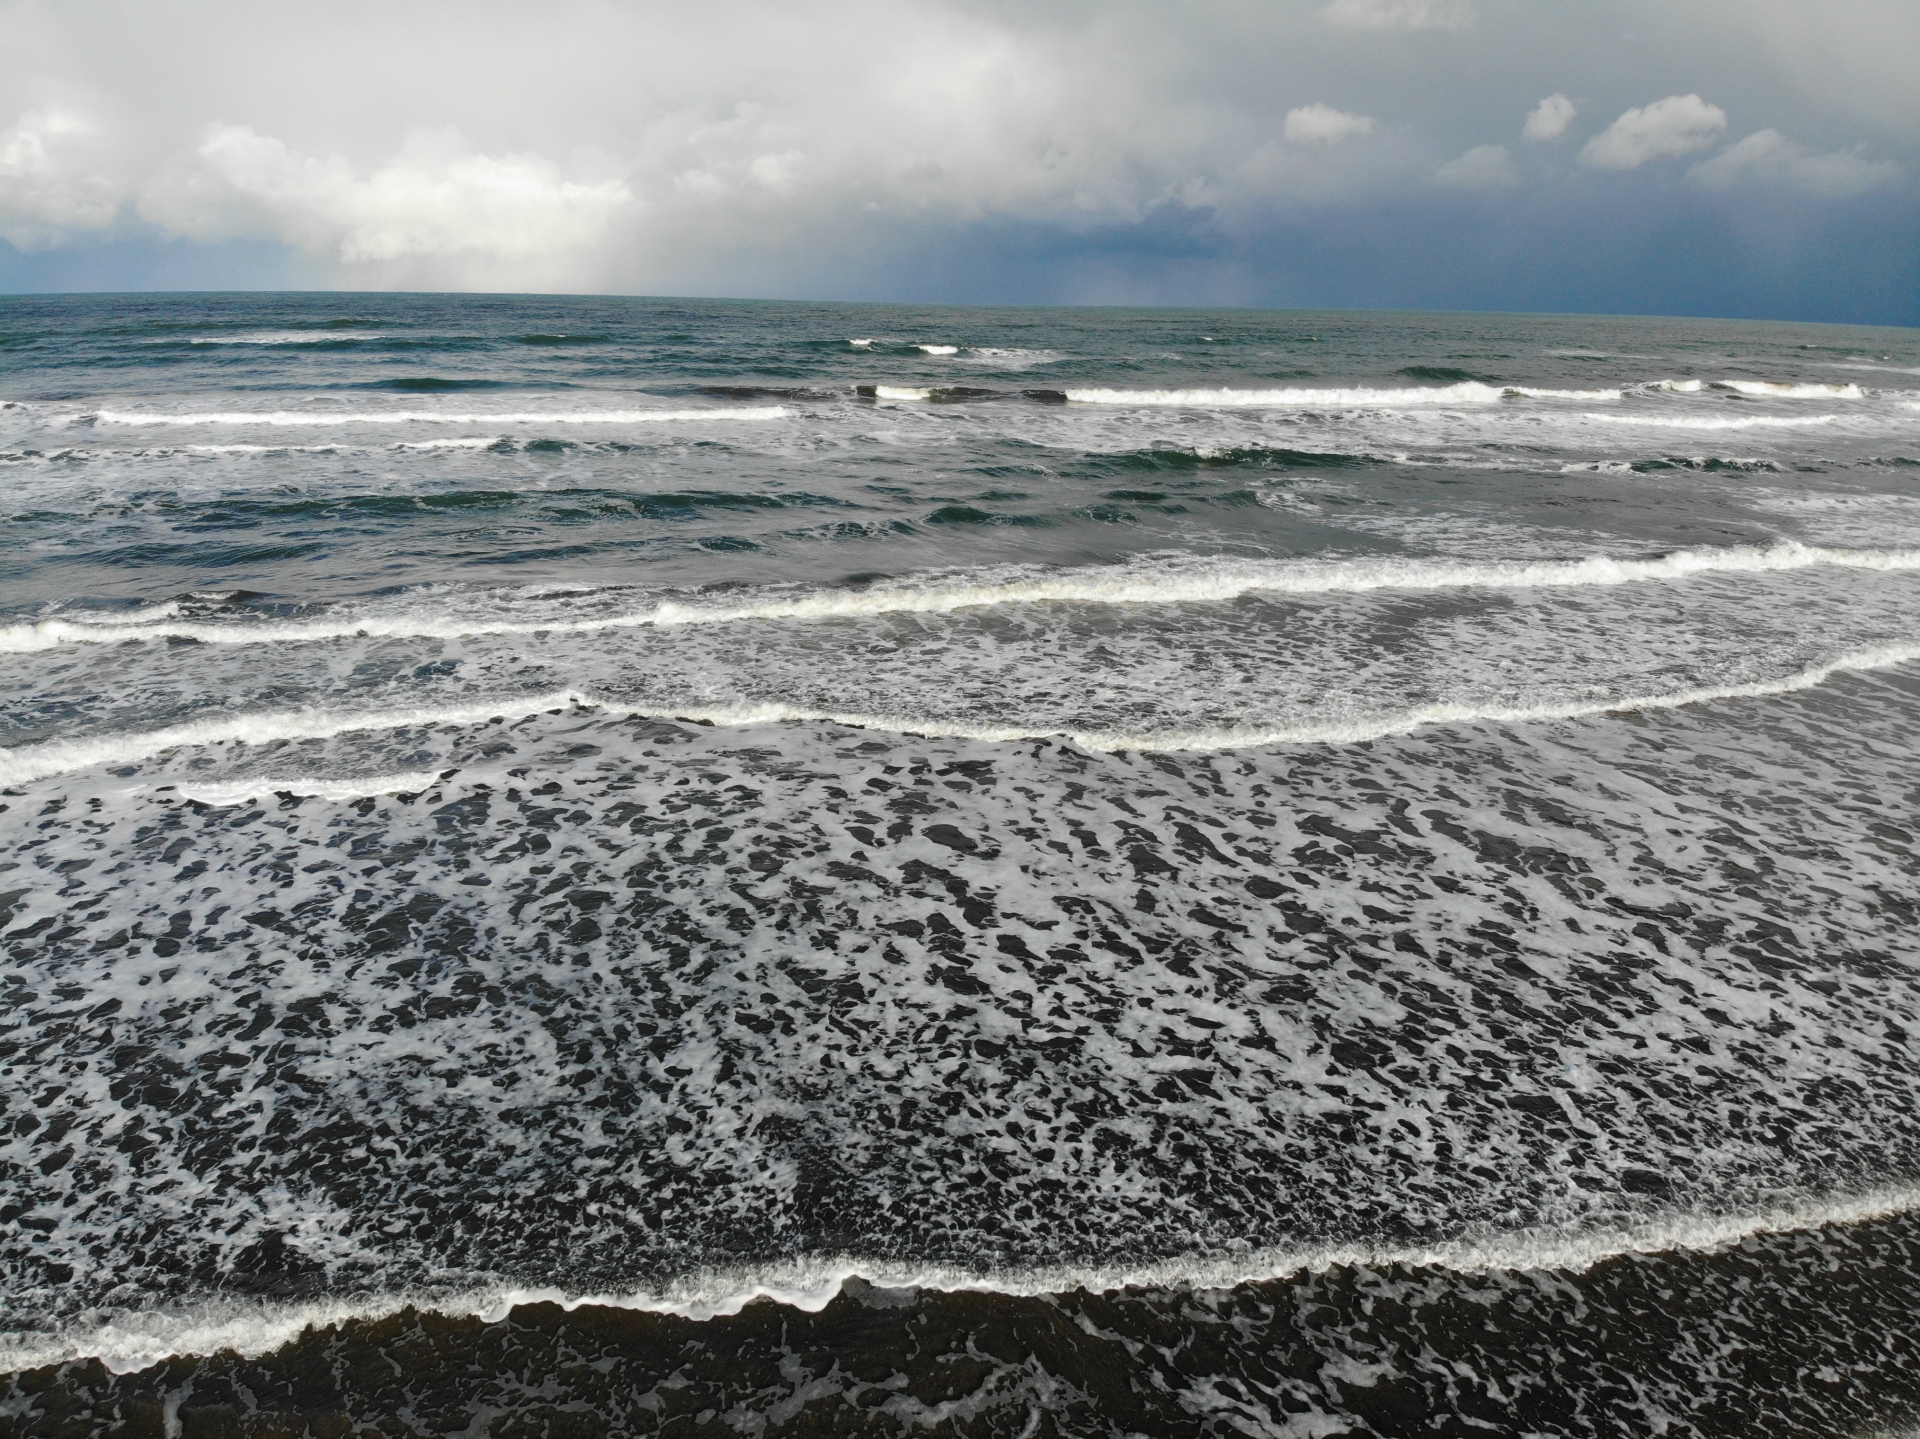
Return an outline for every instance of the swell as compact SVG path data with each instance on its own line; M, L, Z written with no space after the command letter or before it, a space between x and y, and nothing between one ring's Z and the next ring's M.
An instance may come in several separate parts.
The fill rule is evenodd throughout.
M611 409L607 410L462 413L447 411L219 411L168 413L162 412L101 410L71 417L76 421L133 426L233 426L256 425L301 426L420 423L457 424L622 424L698 420L780 420L790 415L783 406L774 405L668 409Z
M351 733L478 724L585 706L617 714L732 727L783 723L832 724L887 732L1000 743L1053 739L1095 752L1207 752L1281 745L1360 744L1439 724L1528 723L1593 717L1611 713L1673 709L1708 702L1779 695L1816 687L1842 671L1882 669L1920 659L1920 640L1857 650L1776 678L1532 705L1438 702L1384 712L1205 730L1073 730L1042 722L985 725L951 717L808 709L776 701L713 705L637 705L570 688L535 696L438 708L417 707L375 712L338 712L317 708L194 721L153 731L46 742L0 751L0 786L14 786L98 766L131 764L177 748L324 739Z
M107 1316L102 1323L57 1333L0 1333L0 1372L15 1372L93 1357L115 1372L129 1373L169 1357L232 1350L250 1358L280 1349L311 1327L385 1317L410 1307L497 1323L520 1305L552 1303L570 1311L585 1306L638 1310L702 1320L737 1314L750 1303L764 1299L807 1312L820 1312L852 1280L878 1288L987 1293L1023 1297L1142 1288L1214 1290L1353 1267L1438 1269L1460 1276L1524 1273L1582 1274L1619 1257L1716 1252L1753 1238L1867 1224L1920 1211L1920 1187L1906 1183L1860 1194L1800 1200L1742 1215L1666 1215L1619 1228L1586 1230L1532 1229L1474 1234L1423 1245L1306 1244L1225 1254L1204 1252L1132 1263L1078 1264L1003 1269L878 1260L846 1255L811 1255L760 1266L706 1269L658 1290L590 1294L557 1287L499 1284L296 1302L225 1300Z
M1576 560L1500 563L1392 558L1334 561L1219 561L1187 565L1133 565L1014 577L984 582L931 577L923 584L820 590L728 606L666 601L642 611L580 619L518 620L407 615L344 617L321 621L249 624L88 622L57 617L0 629L0 653L34 652L67 643L119 643L131 640L188 640L220 644L304 643L351 637L412 638L579 633L657 625L852 618L898 613L941 613L983 606L1058 602L1112 605L1223 602L1254 593L1299 594L1361 593L1389 589L1426 590L1602 586L1680 580L1699 575L1795 571L1821 565L1872 571L1904 571L1920 568L1920 550L1844 550L1785 540L1773 545L1678 551L1645 560L1592 556ZM769 497L735 498L737 507L764 507ZM686 496L690 509L718 502L711 496Z

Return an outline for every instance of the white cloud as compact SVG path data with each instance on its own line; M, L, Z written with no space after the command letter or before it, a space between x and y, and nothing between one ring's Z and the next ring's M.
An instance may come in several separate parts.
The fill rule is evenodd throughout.
M1482 145L1471 149L1439 167L1434 176L1436 183L1449 188L1479 190L1510 187L1519 183L1519 178L1508 151L1501 145Z
M1724 190L1747 184L1773 185L1829 197L1852 195L1898 183L1903 171L1890 162L1874 162L1852 152L1817 152L1786 138L1774 129L1758 131L1690 169L1689 179L1709 189Z
M1522 136L1529 141L1542 142L1554 141L1562 137L1576 113L1577 106L1564 94L1557 93L1542 100L1527 117L1523 125Z
M345 159L307 157L242 125L212 128L197 152L198 165L162 178L141 198L141 214L171 233L201 240L267 234L313 253L333 252L345 265L462 254L519 260L575 251L602 239L612 218L632 204L632 194L620 179L586 183L565 179L551 162L531 153L495 157L464 150L456 134L416 135L400 155L363 177Z
M1524 175L1535 147L1496 118L1560 112L1547 85L1584 97L1617 116L1631 98L1614 90L1645 48L1685 65L1690 89L1732 97L1762 125L1920 173L1920 130L1862 130L1851 135L1834 121L1851 80L1823 80L1820 106L1795 101L1797 79L1736 42L1753 24L1741 16L1803 0L1701 0L1698 7L1597 0L1589 7L1482 6L1471 44L1456 44L1462 5L1313 0L1308 5L1017 5L980 0L783 5L739 0L720 8L560 0L539 12L508 0L479 0L476 23L449 27L437 0L343 0L340 23L323 26L245 9L238 0L183 0L194 20L136 0L3 7L14 66L0 66L0 265L20 246L58 245L107 232L145 254L161 236L283 242L302 281L453 288L467 285L678 292L857 291L917 267L975 226L1028 227L1075 242L1146 223L1154 234L1191 233L1196 249L1384 198L1499 180L1499 163L1460 154L1492 135ZM1869 173L1848 157L1818 164L1792 151L1702 170L1700 187L1719 183L1723 167L1746 183L1848 188ZM1585 98L1559 137L1570 158L1606 118ZM1723 148L1727 133L1673 166L1676 171ZM1645 159L1646 135L1615 163Z
M1332 144L1351 137L1370 134L1375 126L1371 118L1340 111L1322 103L1315 103L1289 110L1284 123L1284 134L1289 141Z
M1472 10L1465 0L1333 0L1321 13L1329 23L1348 29L1387 30L1461 29L1472 23Z
M1627 110L1605 131L1588 142L1578 157L1583 165L1618 170L1633 169L1652 160L1678 156L1706 148L1727 125L1726 113L1694 93L1662 99L1646 106Z
M122 202L121 189L110 180L90 171L93 127L78 115L56 110L23 113L13 127L0 133L0 236L22 250L49 247L85 233L109 229L118 219Z

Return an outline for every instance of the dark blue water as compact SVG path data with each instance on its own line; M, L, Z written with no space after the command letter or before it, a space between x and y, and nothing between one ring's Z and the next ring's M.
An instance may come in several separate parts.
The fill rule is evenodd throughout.
M1400 1262L1436 1276L1599 1273L1627 1252L1684 1257L1907 1215L1920 1178L1913 827L1920 662L1920 335L1907 331L1629 319L1172 311L1047 311L503 297L220 296L8 300L0 310L0 887L8 984L1 1057L8 1367L274 1347L312 1321L360 1322L406 1304L494 1316L540 1295L712 1311L763 1288L817 1306L842 1279L1030 1294L1149 1281L1169 1293ZM1774 1414L1851 1413L1782 1378ZM1691 1402L1646 1376L1640 1423Z

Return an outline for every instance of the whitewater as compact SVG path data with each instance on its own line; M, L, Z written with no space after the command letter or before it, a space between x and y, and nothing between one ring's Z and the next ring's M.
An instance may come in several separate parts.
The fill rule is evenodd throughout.
M298 1428L291 1414L542 1423L555 1393L634 1433L688 1402L748 1431L804 1411L1020 1432L1031 1411L1155 1433L1207 1416L1237 1432L1390 1431L1396 1409L1504 1423L1458 1376L1564 1398L1568 1434L1715 1426L1842 1433L1920 1413L1920 1380L1892 1336L1920 1300L1920 1009L1913 755L1920 730L1920 342L1905 332L1626 319L958 309L538 298L334 296L49 297L8 312L41 339L0 352L0 993L0 1415L120 1413Z

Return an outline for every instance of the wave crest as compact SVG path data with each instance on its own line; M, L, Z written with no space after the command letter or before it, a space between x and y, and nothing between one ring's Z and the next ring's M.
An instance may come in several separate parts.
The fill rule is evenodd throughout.
M1814 688L1841 671L1881 669L1920 659L1920 641L1857 650L1772 679L1692 686L1675 690L1521 705L1452 701L1433 702L1401 710L1208 730L1071 730L1044 721L1006 724L982 723L940 715L885 714L802 708L778 701L747 701L720 705L631 704L572 689L535 696L446 707L351 713L314 708L192 721L157 731L42 743L0 751L0 786L14 786L94 767L135 763L176 748L322 739L358 732L471 725L582 706L637 717L675 719L731 727L776 723L834 724L852 728L1000 743L1055 739L1095 752L1210 752L1284 745L1359 744L1442 724L1510 724L1586 718L1613 713L1681 708L1713 701L1771 696Z
M1124 604L1218 603L1254 593L1302 594L1361 593L1387 589L1433 590L1600 586L1679 580L1698 575L1785 572L1823 565L1882 572L1920 569L1920 550L1846 550L1787 540L1772 545L1684 550L1647 558L1596 556L1567 560L1498 563L1393 557L1356 560L1162 562L971 578L934 572L916 583L782 594L728 606L664 599L647 610L578 619L530 620L352 614L309 622L172 622L178 609L151 610L101 621L56 617L0 629L0 654L50 650L62 644L184 639L216 644L306 643L353 637L418 638L591 632L640 626L850 618L902 613L940 613L993 605L1045 603Z
M482 425L593 424L620 424L704 420L777 420L789 417L787 408L775 405L684 409L642 409L474 413L426 410L329 412L303 411L251 411L167 412L102 410L69 417L70 422L90 421L104 425L149 426L255 425L304 426L433 423Z

